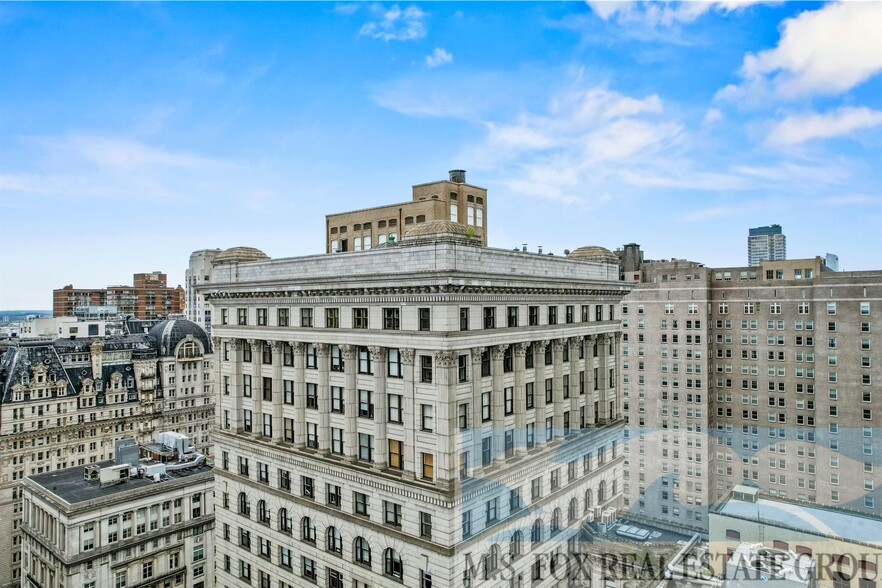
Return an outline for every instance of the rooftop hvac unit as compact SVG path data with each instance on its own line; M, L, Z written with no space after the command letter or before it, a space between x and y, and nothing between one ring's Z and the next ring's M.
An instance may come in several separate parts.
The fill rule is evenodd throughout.
M116 465L100 469L99 475L100 485L103 486L107 486L126 482L130 476L130 466L126 464Z
M100 466L93 464L84 467L84 480L89 481L94 481L99 479L101 467Z
M593 523L595 519L594 512L592 509L588 509L586 512L585 522L589 523Z
M605 525L611 525L616 522L617 518L617 510L614 508L608 508L603 511L601 519L601 523Z

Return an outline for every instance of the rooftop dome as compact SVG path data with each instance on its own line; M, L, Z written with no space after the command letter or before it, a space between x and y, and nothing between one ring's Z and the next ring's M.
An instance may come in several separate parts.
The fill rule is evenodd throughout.
M467 237L469 232L470 228L462 224L445 220L437 220L419 224L405 233L405 239L417 237L421 237L441 235L454 235Z
M610 263L619 264L619 259L611 250L598 246L586 246L578 248L570 253L566 258L571 259L604 263Z
M159 353L163 356L174 355L177 346L183 341L189 337L201 343L203 348L203 353L211 353L211 348L209 339L205 331L196 323L183 319L172 319L159 322L148 331L148 336L159 344Z
M213 265L218 265L234 263L245 263L266 260L270 257L260 250L252 247L244 247L240 246L227 249L217 254L212 261Z

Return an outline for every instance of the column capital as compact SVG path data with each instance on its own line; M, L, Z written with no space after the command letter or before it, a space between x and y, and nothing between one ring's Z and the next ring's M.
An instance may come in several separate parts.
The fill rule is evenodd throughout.
M471 347L470 352L472 363L480 363L485 349L484 347L477 347L472 349Z
M355 345L344 344L339 346L342 356L344 360L350 360L354 358L357 350Z
M248 345L252 348L252 352L253 352L260 349L260 346L262 346L263 342L262 340L254 339L248 339L247 341Z
M552 342L553 348L556 353L562 351L567 342L567 339L554 339Z
M403 364L413 365L414 361L415 353L415 349L405 348L400 350L400 356Z
M518 357L523 357L526 355L526 351L529 345L525 342L516 343L512 346L514 355Z
M387 357L387 348L380 346L369 346L368 349L372 360L378 362L382 361L386 361Z
M540 353L544 353L546 348L550 341L548 340L539 340L534 342L535 349Z
M440 367L445 368L456 367L458 355L456 351L439 351L434 354L435 363Z
M503 359L505 352L509 346L507 343L502 345L498 345L491 347L491 356L493 360L498 361Z
M269 342L271 349L273 353L281 353L284 349L284 342L282 341L274 340Z
M579 346L582 342L582 339L579 337L570 337L567 341L570 346L573 347Z
M618 332L615 332L614 337L617 344L621 339L622 335L622 332L620 331L616 331Z
M238 351L243 349L246 342L242 339L232 338L234 339L230 339L230 346L232 350Z
M315 343L314 346L316 350L317 357L328 357L329 355L330 345L325 343Z
M294 355L303 354L305 351L305 344L302 342L290 342Z
M214 336L210 338L213 352L217 352L218 347L222 344L222 338Z

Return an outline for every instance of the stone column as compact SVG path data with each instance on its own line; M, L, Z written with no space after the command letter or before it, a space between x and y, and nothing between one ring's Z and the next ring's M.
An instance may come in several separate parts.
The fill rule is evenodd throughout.
M614 389L610 392L610 400L614 405L611 411L610 418L614 419L618 419L622 418L621 411L621 390L619 378L621 377L620 367L621 363L621 341L622 333L617 331L614 335L613 357L614 363L614 370L615 378L613 384Z
M302 450L305 446L306 437L305 416L305 344L301 342L290 342L293 350L294 368L294 409L295 413L294 426L294 447Z
M550 342L548 339L535 342L534 346L536 353L534 360L535 375L534 392L535 419L534 432L535 436L534 441L537 446L545 442L546 405L545 394L545 382L547 369L545 365L545 351L547 346Z
M553 397L554 401L553 412L553 424L554 430L553 435L554 439L560 439L564 437L563 424L564 405L562 380L563 378L563 352L567 343L567 339L557 339L553 341Z
M237 434L242 432L243 388L242 358L245 341L241 339L230 339L230 346L231 369L230 378L230 396L221 398L229 398L229 407L231 414L231 431Z
M357 347L350 345L341 345L340 349L344 362L344 373L345 379L344 392L344 410L346 426L344 434L344 453L348 462L355 462L358 457L358 427L359 401L357 387Z
M211 337L211 343L214 354L214 382L216 382L215 392L212 399L215 406L215 430L221 430L223 427L223 410L226 404L223 387L223 375L222 371L223 357L222 352L223 340L218 337ZM144 393L140 390L141 382L137 380L136 385L139 391L139 398L140 402L144 403ZM150 392L155 395L155 389Z
M317 396L319 415L319 453L327 456L330 452L330 417L329 394L329 377L330 371L329 350L330 346L328 344L320 343L315 345L317 356L317 364L319 375L319 382L317 388Z
M482 347L470 349L471 359L471 380L472 392L471 413L470 418L471 420L469 432L471 444L469 468L478 467L481 462L481 442L483 425L482 416L482 387L481 364L482 356L486 348Z
M251 399L252 419L252 434L259 436L262 432L262 350L263 342L255 339L249 339L247 342L251 349L251 381L252 395Z
M515 457L521 456L526 453L526 437L525 433L526 419L526 392L525 394L526 377L525 358L526 354L527 344L522 342L514 344L513 348L515 383L514 389L515 429ZM534 385L534 396L535 394L535 383Z
M436 439L436 450L434 454L435 479L438 486L444 490L451 490L457 477L456 393L457 376L456 372L458 355L456 351L441 351L435 353L434 360L436 376L435 382L438 398L436 405L434 428Z
M387 366L387 348L378 346L370 346L368 350L372 359L374 372L374 402L375 408L374 412L375 430L374 469L386 469L388 465L388 447L387 426L388 416L386 384Z
M509 345L498 345L491 348L491 372L492 378L491 407L493 446L493 464L503 463L505 458L504 451L504 398L503 365L504 354Z
M598 421L604 423L608 421L609 417L608 394L608 354L609 334L602 334L598 336L598 391Z
M400 349L400 355L403 366L403 426L405 433L404 467L403 474L404 479L414 480L415 475L415 434L416 418L414 412L415 408L414 391L415 372L414 367L415 349Z
M272 440L277 443L283 441L282 407L284 402L284 394L282 372L284 345L283 341L271 341L273 366L272 413Z
M586 422L587 426L592 427L596 425L597 416L595 410L595 402L597 398L597 393L595 389L594 369L595 369L594 347L596 340L596 335L588 335L585 342L586 348L586 364L585 368L586 378Z
M569 377L570 383L570 400L569 404L570 418L570 429L578 429L578 425L580 416L580 406L582 399L579 393L579 376L580 368L585 362L578 359L579 347L582 343L582 339L578 337L573 337L566 340L569 346L570 368L570 373Z

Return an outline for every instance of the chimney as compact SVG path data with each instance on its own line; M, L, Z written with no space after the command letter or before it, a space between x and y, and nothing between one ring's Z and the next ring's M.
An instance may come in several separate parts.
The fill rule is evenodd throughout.
M527 252L527 244L525 243L523 244L522 245L522 252L525 253Z
M466 179L466 170L449 170L449 181L455 183L465 183Z

